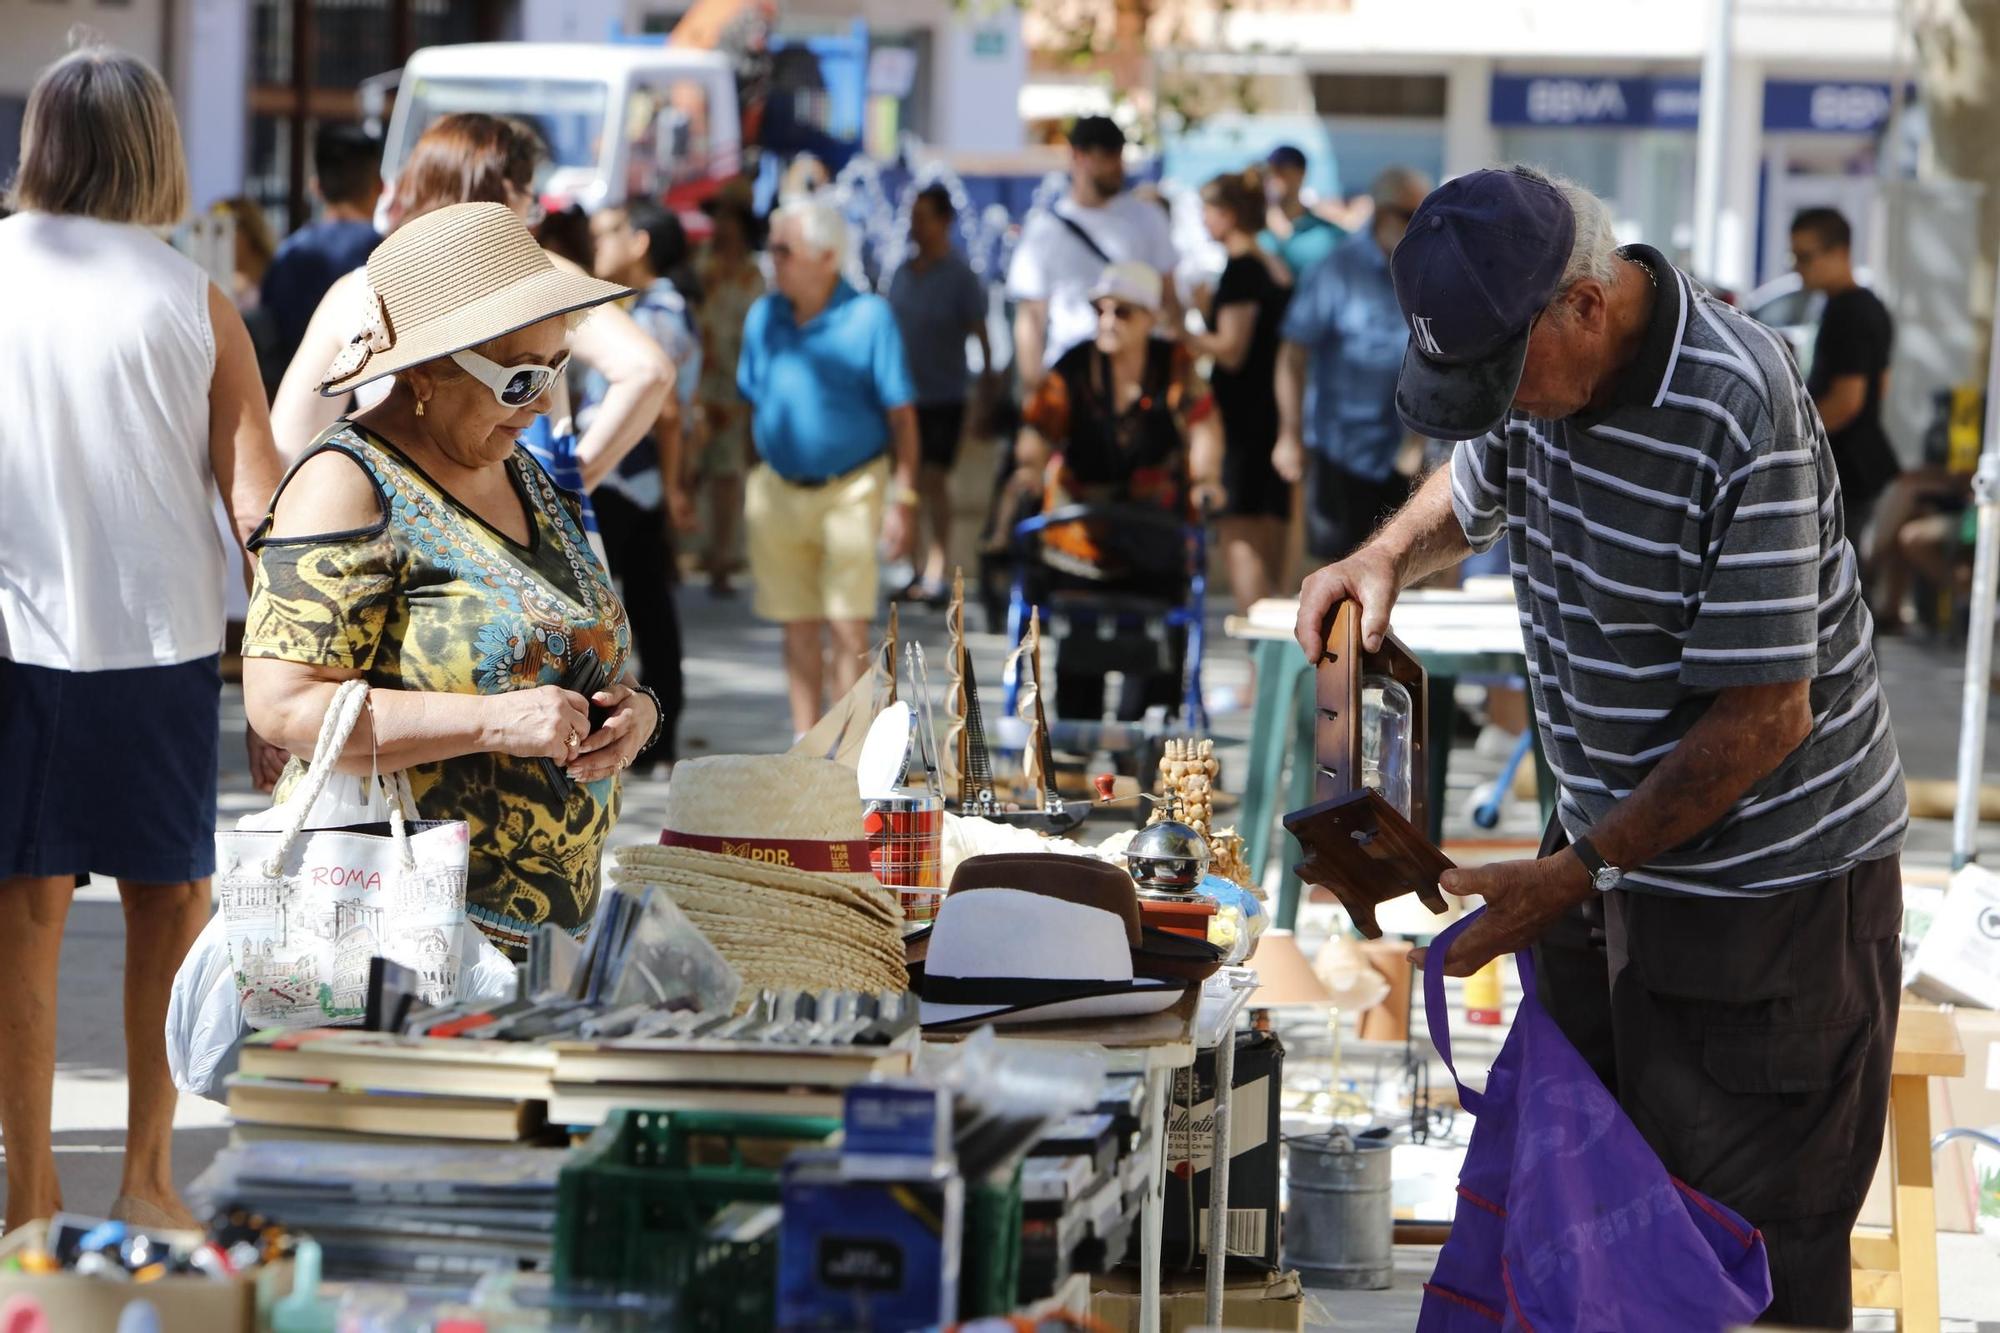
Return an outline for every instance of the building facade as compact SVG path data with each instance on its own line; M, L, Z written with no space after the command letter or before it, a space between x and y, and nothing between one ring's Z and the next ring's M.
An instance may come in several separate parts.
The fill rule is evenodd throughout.
M1696 143L1710 5L1699 0L1663 5L1650 0L1354 0L1322 5L1246 0L1176 24L1203 35L1186 54L1154 55L1154 83L1187 75L1219 81L1250 79L1257 93L1255 114L1211 116L1198 132L1208 151L1232 133L1249 149L1276 132L1318 144L1327 160L1314 183L1323 192L1358 193L1381 165L1399 161L1445 177L1506 159L1536 162L1576 178L1611 200L1622 236L1649 241L1685 261L1693 249ZM1718 253L1710 280L1740 291L1786 269L1786 223L1799 206L1832 202L1854 218L1864 256L1877 209L1876 157L1898 89L1911 79L1894 0L1737 0L1726 105Z

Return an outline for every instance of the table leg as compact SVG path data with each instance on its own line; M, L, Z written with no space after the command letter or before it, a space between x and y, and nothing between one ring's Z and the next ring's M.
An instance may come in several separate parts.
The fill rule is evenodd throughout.
M1455 691L1457 677L1427 673L1427 711L1430 732L1428 750L1428 772L1424 777L1428 784L1429 812L1428 836L1434 846L1442 846L1448 781L1448 773L1455 721Z
M1940 1309L1928 1078L1908 1076L1891 1079L1891 1122L1895 1159L1894 1236L1900 1259L1902 1303L1898 1327L1911 1333L1938 1333Z
M1233 1096L1233 1070L1236 1042L1233 1022L1214 1051L1215 1072L1212 1153L1203 1323L1211 1328L1221 1325L1227 1250L1231 1156L1231 1111Z
M1296 673L1287 669L1285 649L1295 646L1281 641L1261 640L1252 643L1250 654L1256 679L1251 731L1243 780L1240 828L1245 840L1245 858L1253 879L1261 883L1273 845L1286 742L1290 729L1290 704Z
M1153 1127L1154 1141L1143 1150L1147 1156L1149 1179L1141 1210L1140 1287L1140 1333L1159 1333L1161 1325L1162 1256L1168 1115L1172 1096L1172 1070L1154 1069L1147 1074L1147 1120Z
M1313 674L1309 671L1297 678L1289 708L1295 730L1291 746L1292 761L1287 809L1298 810L1314 802L1319 774L1316 754L1317 732L1317 703ZM1280 929L1293 930L1302 895L1302 883L1294 868L1304 851L1287 830L1281 836L1279 845L1283 858L1278 885L1278 912L1273 921Z

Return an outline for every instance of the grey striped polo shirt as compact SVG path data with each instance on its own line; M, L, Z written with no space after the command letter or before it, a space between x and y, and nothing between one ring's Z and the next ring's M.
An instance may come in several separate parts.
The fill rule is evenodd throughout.
M1636 787L1724 688L1810 679L1811 736L1704 834L1626 875L1625 886L1664 893L1741 896L1783 891L1899 850L1908 815L1900 764L1879 680L1827 436L1788 350L1774 333L1711 297L1649 246L1626 249L1658 276L1658 299L1640 354L1621 378L1613 406L1599 415L1547 421L1513 413L1500 430L1456 447L1451 477L1455 511L1474 549L1486 550L1504 535L1524 631L1532 695L1548 756L1562 788L1558 815L1571 835L1583 834Z

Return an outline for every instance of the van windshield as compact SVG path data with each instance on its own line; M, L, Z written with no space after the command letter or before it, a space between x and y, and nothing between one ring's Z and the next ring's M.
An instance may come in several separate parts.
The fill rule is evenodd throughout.
M539 189L548 175L563 169L595 170L604 158L604 131L611 97L610 85L600 81L543 79L528 77L490 78L421 76L405 82L398 95L409 105L399 141L386 156L389 175L399 170L418 137L439 117L457 113L479 113L520 119L535 127L548 149L550 160L535 183Z

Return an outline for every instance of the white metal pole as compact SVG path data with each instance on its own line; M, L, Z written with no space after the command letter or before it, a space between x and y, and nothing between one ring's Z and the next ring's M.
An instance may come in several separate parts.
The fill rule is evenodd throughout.
M1973 482L1977 524L1958 763L1958 797L1953 830L1953 866L1959 868L1975 860L1984 764L1987 714L1992 672L1996 593L2000 593L2000 335L2000 319L1989 338L1989 361L1982 451ZM1996 309L2000 309L2000 278L1996 276Z
M1734 0L1710 0L1709 27L1701 74L1698 130L1694 233L1694 264L1697 276L1707 282L1718 282L1722 257L1722 192L1727 166Z

